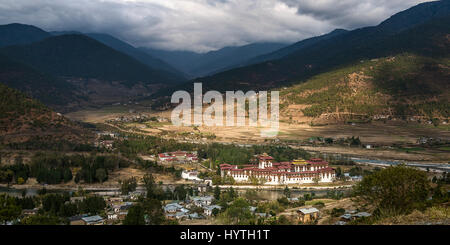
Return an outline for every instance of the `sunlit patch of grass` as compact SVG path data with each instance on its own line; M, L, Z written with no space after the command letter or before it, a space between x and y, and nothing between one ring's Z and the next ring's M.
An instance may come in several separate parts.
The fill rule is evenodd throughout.
M411 213L407 215L398 215L391 217L384 218L376 222L376 224L388 225L393 224L399 224L397 225L406 224L416 224L435 223L440 222L438 223L449 224L450 222L450 207L435 206L430 208L429 208L423 212L416 210Z
M450 151L450 146L446 146L438 148L440 150L446 151Z
M318 203L325 203L325 204L334 202L337 200L329 199L317 199L315 200L306 201L305 204L306 205L316 205Z

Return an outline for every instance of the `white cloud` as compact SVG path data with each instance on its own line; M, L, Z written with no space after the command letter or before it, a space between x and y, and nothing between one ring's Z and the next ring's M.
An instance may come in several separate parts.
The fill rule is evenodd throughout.
M35 25L46 30L74 30L84 32L102 32L114 35L137 46L157 47L167 49L205 51L233 45L242 45L247 43L267 41L292 42L331 31L336 28L352 29L369 25L375 25L393 14L427 0L76 0L1 0L0 5L0 25L15 22Z

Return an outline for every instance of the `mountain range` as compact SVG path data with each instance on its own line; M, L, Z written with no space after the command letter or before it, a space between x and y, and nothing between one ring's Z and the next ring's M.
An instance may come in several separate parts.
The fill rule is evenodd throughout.
M218 50L212 51L205 53L197 53L189 51L169 51L146 48L140 48L141 50L170 64L183 72L192 78L209 75L230 69L231 68L242 65L252 59L264 54L267 54L289 45L284 43L253 43L247 45L235 47L225 47Z
M84 35L71 34L69 35L53 36L40 41L29 44L4 47L0 49L0 53L16 61L27 64L39 70L58 76L92 78L110 81L123 81L131 86L136 82L141 81L148 84L155 83L178 83L180 78L172 74L153 69L146 65L127 55L117 51L97 41Z
M450 1L445 0L420 4L392 16L378 25L351 30L338 29L323 35L302 40L290 45L279 43L256 43L238 47L228 47L202 54L186 51L167 51L148 48L137 48L111 35L100 33L85 33L69 31L49 32L30 25L12 24L0 26L0 81L10 87L15 88L57 110L63 112L74 110L88 106L101 106L117 102L150 98L155 102L153 108L167 108L168 98L173 91L181 89L191 91L193 82L203 82L203 90L282 90L282 105L288 118L294 118L299 115L316 118L332 113L340 114L397 114L406 113L432 117L449 117L448 90L448 60L450 52ZM357 89L355 93L351 93L355 81L364 85L370 96ZM375 97L390 98L380 102ZM423 103L425 107L417 107L417 103ZM318 97L303 96L306 94L313 95ZM186 77L196 78L187 81ZM418 78L426 82L417 82ZM437 108L433 112L428 108ZM318 89L324 93L316 93ZM294 106L297 110L290 110Z
M447 36L449 32L448 18L450 14L450 1L439 1L420 4L407 10L394 15L377 26L361 28L351 31L340 31L323 36L312 40L312 44L301 46L311 39L289 46L280 51L276 52L280 58L230 70L210 76L196 79L190 82L203 82L206 89L229 90L244 89L259 89L279 87L287 84L299 82L316 74L341 66L348 65L363 59L368 59L381 57L404 52L417 52L429 55L449 55ZM290 50L290 52L283 51Z
M101 33L84 33L72 31L47 32L35 26L15 23L0 26L0 61L3 65L0 69L0 78L3 83L9 86L20 90L57 110L65 112L86 106L96 106L134 99L154 93L158 89L187 81L185 73L178 70L164 61L113 36ZM207 55L191 53L199 57L203 57L203 61L197 60L200 65L197 69L211 71L215 69L225 69L225 66L232 65L247 57L252 57L265 52L268 53L279 46L274 44L256 44L243 47L226 48L216 52L211 52ZM237 50L244 55L236 55Z
M282 104L288 119L300 116L319 118L328 113L367 114L412 115L449 118L450 106L447 86L450 82L448 60L450 53L450 1L437 1L418 5L394 15L376 26L361 28L352 31L336 30L328 34L304 40L266 55L254 58L249 63L262 62L229 70L210 76L195 79L167 90L162 90L154 95L157 103L153 106L167 108L168 102L160 99L176 90L192 91L194 82L203 82L203 91L212 90L224 91L247 90L269 90L273 89L285 91L281 95ZM391 98L383 102L370 100L362 89L356 94L351 93L352 88L348 78L358 76L356 80L367 84L366 91ZM398 60L388 65L379 64L380 69L375 72L376 64L359 69L353 69L363 63L367 64L376 59L383 60ZM288 113L289 106L294 106L298 109ZM423 102L423 107L414 106ZM315 93L317 97L306 96ZM337 88L334 84L341 84ZM421 71L420 75L414 73Z

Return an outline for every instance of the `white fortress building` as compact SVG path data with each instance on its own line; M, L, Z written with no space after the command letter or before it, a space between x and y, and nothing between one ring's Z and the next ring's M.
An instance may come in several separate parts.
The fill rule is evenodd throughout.
M222 177L231 176L236 182L243 183L247 182L250 183L255 180L262 184L273 185L298 184L315 183L316 180L319 183L327 183L332 182L335 178L335 170L329 167L327 162L321 159L315 158L306 161L302 159L295 160L291 162L286 162L274 163L272 157L265 153L256 157L258 164L250 165L244 165L240 168L238 165L222 164L220 166Z

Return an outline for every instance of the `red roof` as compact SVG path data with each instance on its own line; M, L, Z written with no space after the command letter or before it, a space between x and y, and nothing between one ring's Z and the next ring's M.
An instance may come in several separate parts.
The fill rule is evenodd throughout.
M327 172L330 171L328 172L334 171L334 168L328 167L327 168L323 168L318 170L320 172Z
M305 161L309 164L314 165L326 165L329 163L321 160L320 161L314 160L316 161Z
M258 158L262 160L273 160L273 157L269 156L259 156Z
M174 156L168 155L165 153L160 153L162 154L158 154L160 158L174 158Z

